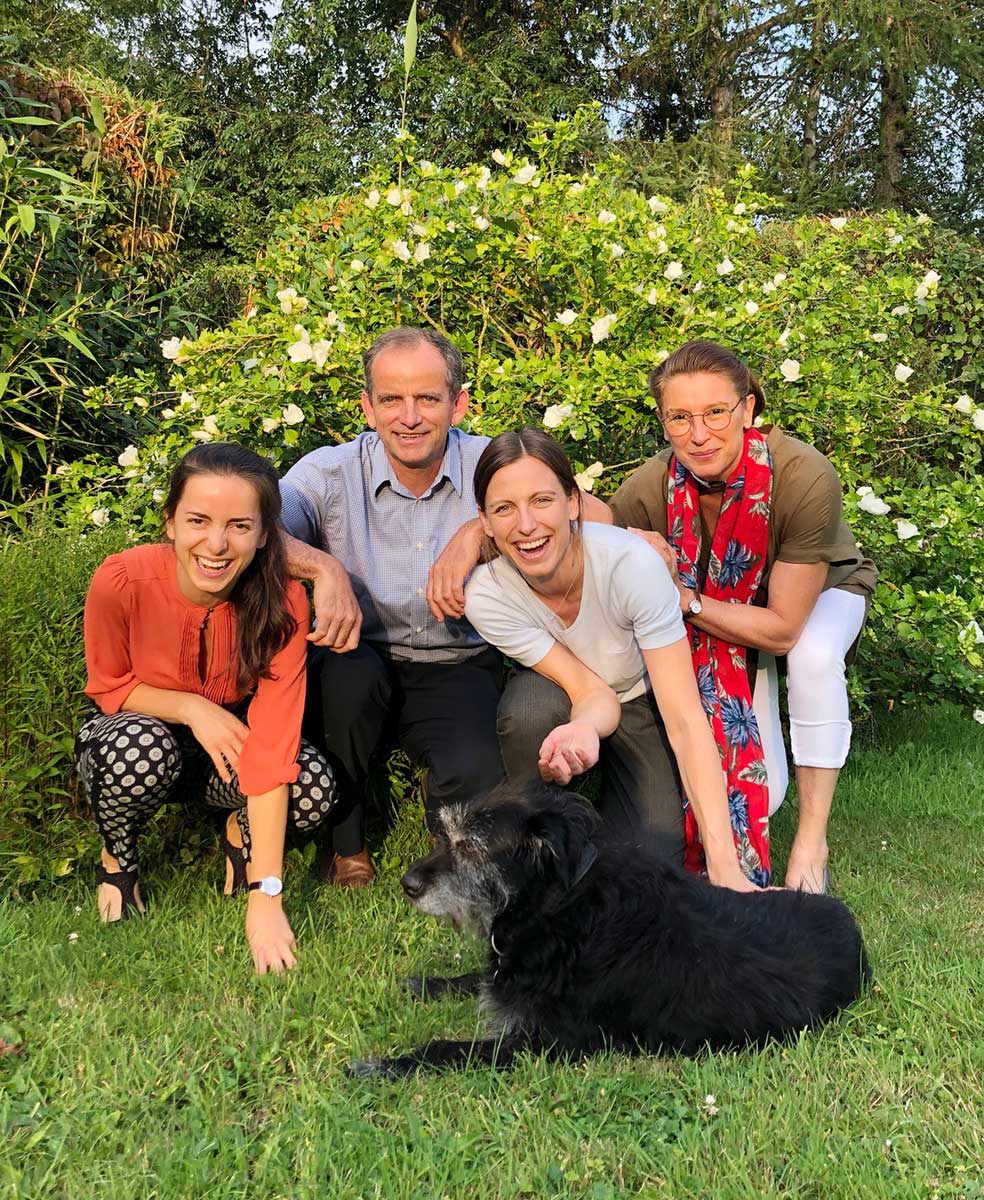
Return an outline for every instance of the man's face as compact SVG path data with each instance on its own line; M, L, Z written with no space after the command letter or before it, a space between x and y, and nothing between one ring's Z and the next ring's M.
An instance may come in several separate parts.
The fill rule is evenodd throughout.
M394 347L381 353L372 364L372 393L362 392L361 402L367 424L378 433L398 479L407 486L423 489L433 481L445 451L449 428L460 422L467 408L468 394L463 390L454 398L449 393L445 360L436 348L424 341L408 347Z

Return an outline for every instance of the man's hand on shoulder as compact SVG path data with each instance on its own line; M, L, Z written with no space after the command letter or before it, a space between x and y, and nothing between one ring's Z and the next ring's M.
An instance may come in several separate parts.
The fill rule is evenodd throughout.
M315 615L315 627L307 636L307 641L339 653L355 650L359 643L362 615L347 572L341 562L333 556L284 532L283 537L288 560L288 568L292 578L312 581Z
M338 560L329 555L325 555L326 563L312 580L315 617L315 627L307 636L307 640L313 644L326 647L334 652L343 653L356 649L359 643L362 615L347 572Z
M429 574L426 596L431 612L437 620L443 621L447 618L460 619L465 615L464 583L472 569L476 566L480 558L482 542L482 523L476 518L463 525L453 537L433 565Z

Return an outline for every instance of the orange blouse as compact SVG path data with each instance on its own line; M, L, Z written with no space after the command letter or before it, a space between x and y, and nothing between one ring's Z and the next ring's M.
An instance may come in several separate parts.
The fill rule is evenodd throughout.
M250 693L236 681L236 614L228 600L210 609L187 600L178 588L176 558L171 544L161 543L135 547L108 557L95 572L85 603L84 634L88 677L85 691L106 714L116 713L137 684L197 694L230 709ZM287 605L297 625L287 644L272 658L269 677L258 680L245 717L249 730L237 771L239 786L245 795L258 795L297 779L301 721L305 696L306 640L310 619L308 596L300 583L292 580L287 587ZM207 621L212 634L206 680L199 676L201 633Z

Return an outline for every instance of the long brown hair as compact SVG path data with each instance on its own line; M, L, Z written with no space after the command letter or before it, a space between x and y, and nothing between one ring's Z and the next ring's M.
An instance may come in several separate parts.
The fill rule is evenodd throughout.
M744 398L751 393L754 397L753 416L758 417L765 407L765 395L761 384L756 374L730 350L710 340L693 340L679 347L651 372L649 379L650 391L662 412L662 388L667 381L675 376L708 373L723 375L734 385L738 397Z
M230 598L236 614L238 671L237 680L240 687L251 687L259 678L269 677L271 660L286 644L295 631L296 623L287 606L286 590L289 579L286 556L278 522L281 506L278 475L272 464L249 449L233 443L209 443L193 448L179 461L172 475L164 505L164 519L172 519L188 482L195 475L237 476L251 485L256 493L262 529L267 539L237 581Z

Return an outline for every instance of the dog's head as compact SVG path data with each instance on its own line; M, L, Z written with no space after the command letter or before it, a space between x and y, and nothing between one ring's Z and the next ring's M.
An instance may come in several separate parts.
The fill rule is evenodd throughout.
M591 839L599 818L583 799L559 789L542 786L520 789L506 783L481 800L443 807L438 814L434 850L411 866L401 881L409 901L421 911L484 937L488 935L495 917L520 896L532 899L541 908L564 895L590 866L595 852Z

